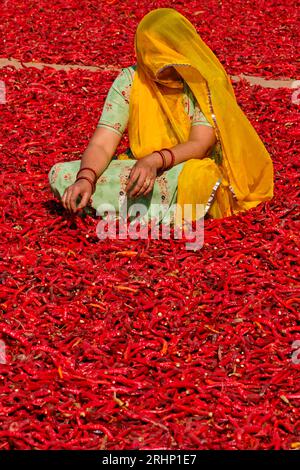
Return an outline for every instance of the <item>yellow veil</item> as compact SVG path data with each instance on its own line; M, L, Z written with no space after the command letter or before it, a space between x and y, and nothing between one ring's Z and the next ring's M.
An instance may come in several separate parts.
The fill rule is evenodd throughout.
M136 31L135 46L137 61L137 70L135 74L130 97L129 125L128 129L131 148L135 158L141 158L155 150L176 145L187 141L190 129L190 121L185 112L182 99L182 91L179 82L168 83L173 92L169 94L163 94L155 82L158 78L158 72L168 66L173 66L192 91L202 111L215 130L218 142L222 149L222 161L214 173L221 175L222 185L218 194L227 200L216 217L220 217L251 208L273 197L273 165L270 156L258 135L237 103L231 82L222 65L207 45L203 42L193 25L183 16L174 9L162 8L150 12L141 21ZM178 181L178 199L180 204L191 202L191 194L203 183L194 176L201 167L200 162L195 159L186 162Z

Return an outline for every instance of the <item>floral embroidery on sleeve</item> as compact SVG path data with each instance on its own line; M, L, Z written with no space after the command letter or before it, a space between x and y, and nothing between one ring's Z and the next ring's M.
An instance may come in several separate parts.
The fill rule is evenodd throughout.
M192 122L192 126L197 125L205 125L211 127L213 126L207 121L207 120L205 116L201 110L197 102L195 104L193 117Z
M122 136L127 126L129 117L129 100L132 81L131 66L122 70L113 83L106 98L101 116L96 127L105 127L110 129Z
M105 104L105 109L108 113L112 108L112 104L113 103L107 102Z

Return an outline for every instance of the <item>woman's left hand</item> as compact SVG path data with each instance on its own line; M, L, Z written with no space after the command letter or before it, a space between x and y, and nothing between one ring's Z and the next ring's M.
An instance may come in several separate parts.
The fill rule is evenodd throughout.
M160 167L161 163L161 159L159 154L153 153L142 158L138 160L132 169L129 178L128 182L126 186L126 191L129 197L134 197L145 196L151 192L153 188L157 174L157 171Z

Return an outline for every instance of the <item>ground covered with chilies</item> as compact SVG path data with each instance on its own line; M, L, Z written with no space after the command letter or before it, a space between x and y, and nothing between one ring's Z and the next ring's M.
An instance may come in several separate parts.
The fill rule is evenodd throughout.
M299 29L298 0L211 0L91 0L30 0L14 0L5 2L2 8L3 20L0 28L3 32L4 43L0 57L7 57L11 56L24 61L38 61L63 64L70 63L90 65L108 64L127 66L134 60L133 47L134 32L139 21L151 9L163 7L175 8L189 19L195 26L203 39L219 57L229 73L244 73L269 77L284 76L288 78L296 78L299 73L299 65L296 61L298 57Z
M275 174L275 194L273 199L243 214L221 220L205 220L205 245L197 252L187 251L183 240L98 240L96 233L97 218L74 217L67 214L49 192L47 173L55 162L79 158L95 128L106 93L114 77L113 73L84 71L58 72L49 68L39 71L33 68L16 71L10 66L0 70L0 79L6 84L7 102L1 105L2 120L0 194L1 225L0 242L0 344L5 346L6 363L0 364L0 449L296 449L300 447L299 401L300 397L299 248L299 147L296 142L299 113L291 89L270 90L242 82L235 85L237 99L265 143L273 159ZM273 72L278 75L282 62L274 59ZM196 3L191 1L190 20ZM86 6L95 2L80 2ZM253 64L249 56L249 71Z

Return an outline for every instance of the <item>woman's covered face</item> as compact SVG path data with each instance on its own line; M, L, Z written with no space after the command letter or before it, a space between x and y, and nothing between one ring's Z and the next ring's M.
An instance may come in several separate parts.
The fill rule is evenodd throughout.
M149 77L157 81L161 80L171 82L176 82L180 81L180 77L176 71L172 64L180 64L185 58L181 51L181 47L184 42L188 46L190 45L189 36L190 29L194 35L193 26L181 14L172 9L164 8L152 11L143 18L138 27L135 37L135 46L137 61L138 65L143 68Z
M181 77L180 76L173 66L169 66L158 72L157 77L158 81L181 81Z

